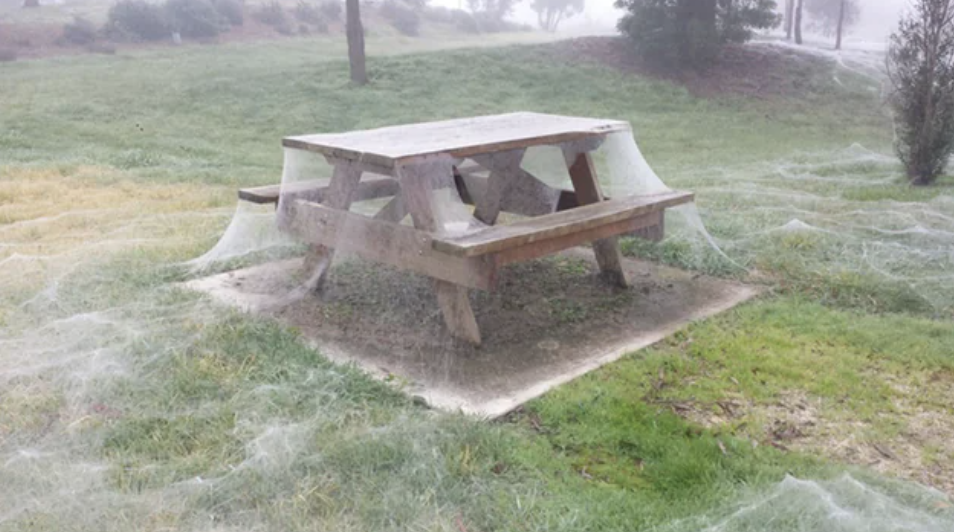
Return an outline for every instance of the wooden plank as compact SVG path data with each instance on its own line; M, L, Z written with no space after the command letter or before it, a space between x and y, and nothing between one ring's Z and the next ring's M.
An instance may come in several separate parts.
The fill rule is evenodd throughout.
M645 239L654 242L658 242L662 241L665 235L665 213L663 210L653 214L654 219L654 223L648 225L633 232L632 236Z
M476 319L470 304L467 287L485 283L491 288L495 281L495 269L491 261L484 261L482 266L488 268L486 272L473 269L460 270L464 274L463 282L435 275L434 287L438 303L450 334L474 345L480 345L481 338ZM401 182L402 196L416 228L431 234L438 230L437 226L441 221L436 219L433 202L433 186L441 182L440 176L455 177L451 157L441 156L414 165L400 166L396 167L396 175ZM448 268L452 263L448 257L436 252L436 259L431 263ZM453 257L458 260L482 260ZM467 274L472 275L473 279L467 279ZM424 243L433 245L433 241Z
M391 168L402 162L407 163L418 157L442 153L457 158L467 158L478 154L575 141L592 137L601 137L612 132L630 130L628 123L622 121L563 116L523 112L380 128L369 130L340 133L294 136L283 139L283 146L315 152L331 157L361 162Z
M605 202L590 153L585 151L579 152L565 146L564 155L577 198L581 205L597 205ZM628 287L629 283L622 267L622 261L616 236L594 241L592 245L597 262L603 275L610 279L615 284L622 287Z
M439 306L442 312L448 331L454 336L476 346L481 345L481 335L470 303L468 290L463 286L450 282L435 279L434 288Z
M521 246L507 249L492 255L497 267L512 263L530 260L550 255L560 251L601 239L633 232L649 227L656 223L655 213L650 213L573 233L548 239L540 240Z
M324 193L323 201L329 208L347 211L354 199L358 190L362 172L348 164L339 164L335 166L331 181ZM307 276L306 284L309 289L320 290L326 279L332 263L334 254L334 247L326 245L313 245L306 254L303 267ZM283 216L286 224L289 220L288 213L284 212L289 206L294 207L294 202L281 201L279 212L280 220ZM295 213L291 213L291 222L295 223Z
M468 257L494 253L540 241L585 231L597 227L659 211L666 208L692 201L694 195L689 192L673 191L659 194L634 196L606 201L504 225L489 227L473 233L457 237L436 238L433 243L436 250L452 255Z
M282 193L297 196L307 197L310 201L323 202L329 187L329 180L311 180L287 184L283 186L279 184L241 189L238 192L238 199L258 204L266 204L277 203ZM399 189L399 183L392 177L375 177L360 181L353 201L361 201L397 195Z
M460 285L486 290L492 289L495 279L495 268L491 261L480 258L451 257L434 250L432 244L432 236L427 232L403 225L373 219L353 213L334 209L312 202L297 200L294 205L294 211L289 231L302 241L315 245L351 252L366 259L383 263Z

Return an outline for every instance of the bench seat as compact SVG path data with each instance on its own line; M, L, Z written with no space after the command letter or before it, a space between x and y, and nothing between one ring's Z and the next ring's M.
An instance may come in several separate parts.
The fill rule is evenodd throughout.
M694 197L691 192L672 191L664 193L617 198L536 217L509 224L492 226L458 237L435 237L432 243L434 250L458 257L474 257L491 254L507 253L504 262L523 260L546 254L594 240L627 233L657 224L663 211L667 208L690 202Z
M359 185L356 195L358 200L366 200L392 196L398 193L399 189L398 183L394 178L381 176L363 179ZM257 204L277 204L283 188L281 184L238 189L238 199ZM306 197L312 201L320 202L328 189L328 180L314 180L292 183L284 186L285 193L301 197Z

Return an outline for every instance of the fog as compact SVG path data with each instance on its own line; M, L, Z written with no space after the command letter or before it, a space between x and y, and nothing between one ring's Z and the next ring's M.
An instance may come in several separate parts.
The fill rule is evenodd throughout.
M911 0L860 0L862 12L860 23L849 29L848 41L879 42L886 40L895 27L906 6L910 5ZM576 34L583 33L614 33L616 23L624 12L614 7L614 0L587 0L584 12L567 19L560 26L561 32ZM536 25L536 15L530 6L533 0L524 0L515 8L512 18L518 22ZM432 0L432 5L442 5L448 7L466 9L466 0ZM783 5L783 0L778 0L779 5Z

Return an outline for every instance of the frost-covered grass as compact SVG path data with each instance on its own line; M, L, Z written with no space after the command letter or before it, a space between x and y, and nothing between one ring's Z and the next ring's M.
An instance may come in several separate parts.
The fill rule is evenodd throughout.
M789 453L766 443L768 408L798 393L813 405L816 423L827 423L857 445L903 442L923 411L950 427L951 324L942 317L949 292L926 290L872 269L872 259L899 257L918 279L943 269L953 213L950 181L926 191L906 188L888 154L890 131L865 80L840 76L847 89L828 82L824 64L803 99L774 101L698 100L670 84L637 79L600 68L551 64L535 49L473 50L373 58L371 86L355 90L346 83L346 65L317 49L318 40L162 51L133 56L71 58L0 65L0 289L0 530L639 530L706 513L782 480L786 474L829 479L842 468L819 457L824 444ZM430 411L352 369L332 366L291 329L216 308L173 284L193 275L181 263L213 245L232 213L230 196L237 186L278 182L281 162L280 136L342 129L523 109L630 119L648 160L669 185L696 190L705 221L729 256L787 295L770 297L686 331L671 341L564 387L533 403L512 422L486 422ZM660 246L630 249L676 263L740 275L673 227L675 237ZM943 431L924 436L924 468L954 461ZM714 419L726 400L739 402L739 415ZM905 310L917 316L863 314L871 310ZM772 530L806 530L789 520ZM944 506L928 506L941 520Z

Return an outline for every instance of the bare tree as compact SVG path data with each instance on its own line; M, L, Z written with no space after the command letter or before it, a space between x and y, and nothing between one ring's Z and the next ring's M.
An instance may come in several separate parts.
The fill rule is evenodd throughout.
M836 33L836 41L835 50L841 50L842 46L842 41L845 22L847 0L840 0L839 11Z
M891 37L887 60L887 71L892 86L889 101L894 112L896 135L895 149L906 169L908 179L912 185L926 185L934 182L944 171L954 149L954 0L912 0L913 11L901 20L897 31Z
M848 28L858 23L861 15L861 0L805 0L805 9L809 23L809 29L827 36L835 38L835 48L840 50L844 35Z
M584 9L584 0L534 0L530 7L538 14L538 23L541 29L552 32L556 31L557 27L564 17L570 17L577 13L581 13Z
M365 47L363 26L361 22L359 0L346 0L346 30L348 46L350 67L350 75L352 82L361 85L368 83L365 62Z
M795 0L796 2L794 10L795 11L794 18L794 28L795 42L799 45L803 44L802 32L803 12L803 0Z
M785 0L784 23L787 41L793 38L795 0Z

